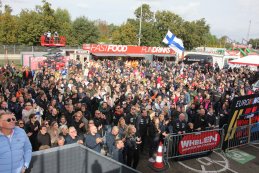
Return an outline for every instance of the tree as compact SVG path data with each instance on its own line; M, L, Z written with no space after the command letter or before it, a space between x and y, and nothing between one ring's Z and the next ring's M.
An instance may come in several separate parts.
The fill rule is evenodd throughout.
M0 15L2 15L2 1L0 0Z
M183 30L182 25L183 27L183 22L184 22L182 18L176 14L173 13L169 11L157 11L155 17L156 21L155 26L158 31L159 31L160 39L161 40L163 39L167 32L169 30L174 33L177 37L182 38L182 34Z
M131 45L137 45L137 34L136 27L132 24L130 22L126 22L128 23L123 24L117 29L113 32L112 37L112 41L114 44Z
M38 22L40 22L42 26L45 31L45 32L49 31L53 33L54 32L58 29L58 26L54 15L55 11L55 10L51 8L51 4L45 0L42 0L43 5L41 6L36 6L36 12L43 18Z
M58 8L54 13L54 17L56 21L57 28L56 30L59 34L60 36L64 36L66 37L66 41L67 45L74 45L76 44L75 39L72 35L73 30L71 18L70 14L69 14L68 10L64 9L62 9Z
M251 44L253 49L258 49L259 47L259 38L255 39L250 39L248 43L249 44Z
M42 16L38 13L36 11L30 10L22 10L19 16L19 20L18 22L19 26L18 33L18 42L22 44L29 45L39 45L40 43L40 38L46 30L42 26L42 22L39 22L42 20Z
M17 27L18 29L17 21L17 17L12 15L12 9L9 5L5 5L4 10L4 14L3 12L0 16L0 43L5 44L13 44L17 42L17 34L18 36Z
M100 34L100 36L98 40L98 42L104 43L108 43L110 42L109 27L106 21L98 20L96 20L95 23L97 27Z
M211 40L209 40L214 38L210 35L209 29L210 31L209 25L207 25L205 19L201 19L196 21L190 21L192 22L187 21L183 22L181 29L181 31L183 32L179 33L179 37L183 39L184 45L186 50L190 50L196 47L202 46L206 46L211 45Z
M160 32L155 28L155 24L153 23L143 23L142 31L141 44L143 46L161 46L162 40L163 38L160 36Z
M150 6L147 4L141 4L143 5L139 7L134 12L136 19L127 20L132 24L133 24L138 32L135 33L138 34L140 25L139 21L141 17L141 21L142 24L141 29L141 33L140 38L141 36L141 40L140 44L143 46L159 46L161 41L161 38L159 38L159 31L158 33L155 27L155 23L154 12L152 12ZM142 17L141 14L141 8L142 6Z
M84 16L82 17L76 18L72 25L73 29L73 33L72 34L75 39L75 43L78 45L82 45L84 43L97 43L99 36L98 28L94 25L94 22L90 21L86 18Z
M152 12L150 6L147 4L142 4L142 22L153 22L154 20L154 12ZM139 19L141 18L141 6L137 8L134 13L136 18Z

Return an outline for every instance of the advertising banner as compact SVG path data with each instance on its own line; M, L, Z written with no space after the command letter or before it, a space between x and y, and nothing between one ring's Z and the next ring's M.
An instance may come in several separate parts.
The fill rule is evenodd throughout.
M47 59L46 57L31 57L31 62L30 66L31 70L38 70L39 68L39 63L40 63Z
M30 67L30 57L33 57L33 54L24 54L23 57L23 63L22 61L23 65L23 66L28 67Z
M174 55L176 54L175 51L168 47L154 47L140 46L122 45L114 45L96 44L83 44L83 50L87 50L91 53L105 53L110 54L108 53L115 54L155 54L165 54Z
M218 147L220 143L221 139L220 134L216 131L205 131L203 132L195 134L190 134L184 135L178 145L178 150L181 155L188 154L196 153L206 151L212 150Z
M225 141L231 140L231 142L235 142L236 144L240 143L247 143L248 141L249 135L248 131L249 129L248 125L247 127L241 127L251 124L258 123L259 121L259 94L254 94L252 95L248 95L234 98L232 102L231 109L229 116L229 118L226 136L225 137ZM256 132L257 128L255 128L251 130L253 131L251 132Z

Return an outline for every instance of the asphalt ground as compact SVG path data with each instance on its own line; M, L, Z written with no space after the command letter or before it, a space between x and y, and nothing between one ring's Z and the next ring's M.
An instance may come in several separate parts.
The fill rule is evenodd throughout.
M192 172L201 173L259 173L259 144L254 144L252 145L248 145L232 149L225 153L223 152L213 151L211 154L204 156L183 160L179 161L171 160L169 162L169 167L165 170L159 172L166 173L194 173ZM138 170L144 173L153 173L158 172L151 169L151 165L148 161L148 154L140 154L140 161L137 170Z

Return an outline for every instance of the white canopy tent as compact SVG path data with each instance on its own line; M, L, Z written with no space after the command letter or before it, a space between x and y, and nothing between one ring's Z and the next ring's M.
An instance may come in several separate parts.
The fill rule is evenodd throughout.
M248 55L248 56L241 58L236 59L229 62L231 64L240 65L255 66L259 66L259 55Z

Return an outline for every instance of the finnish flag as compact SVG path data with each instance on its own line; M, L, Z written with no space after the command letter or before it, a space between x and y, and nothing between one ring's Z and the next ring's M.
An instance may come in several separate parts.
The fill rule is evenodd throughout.
M166 44L171 48L177 52L181 52L185 50L184 49L183 41L175 36L173 33L168 30L168 31L164 39L163 40L164 43Z

